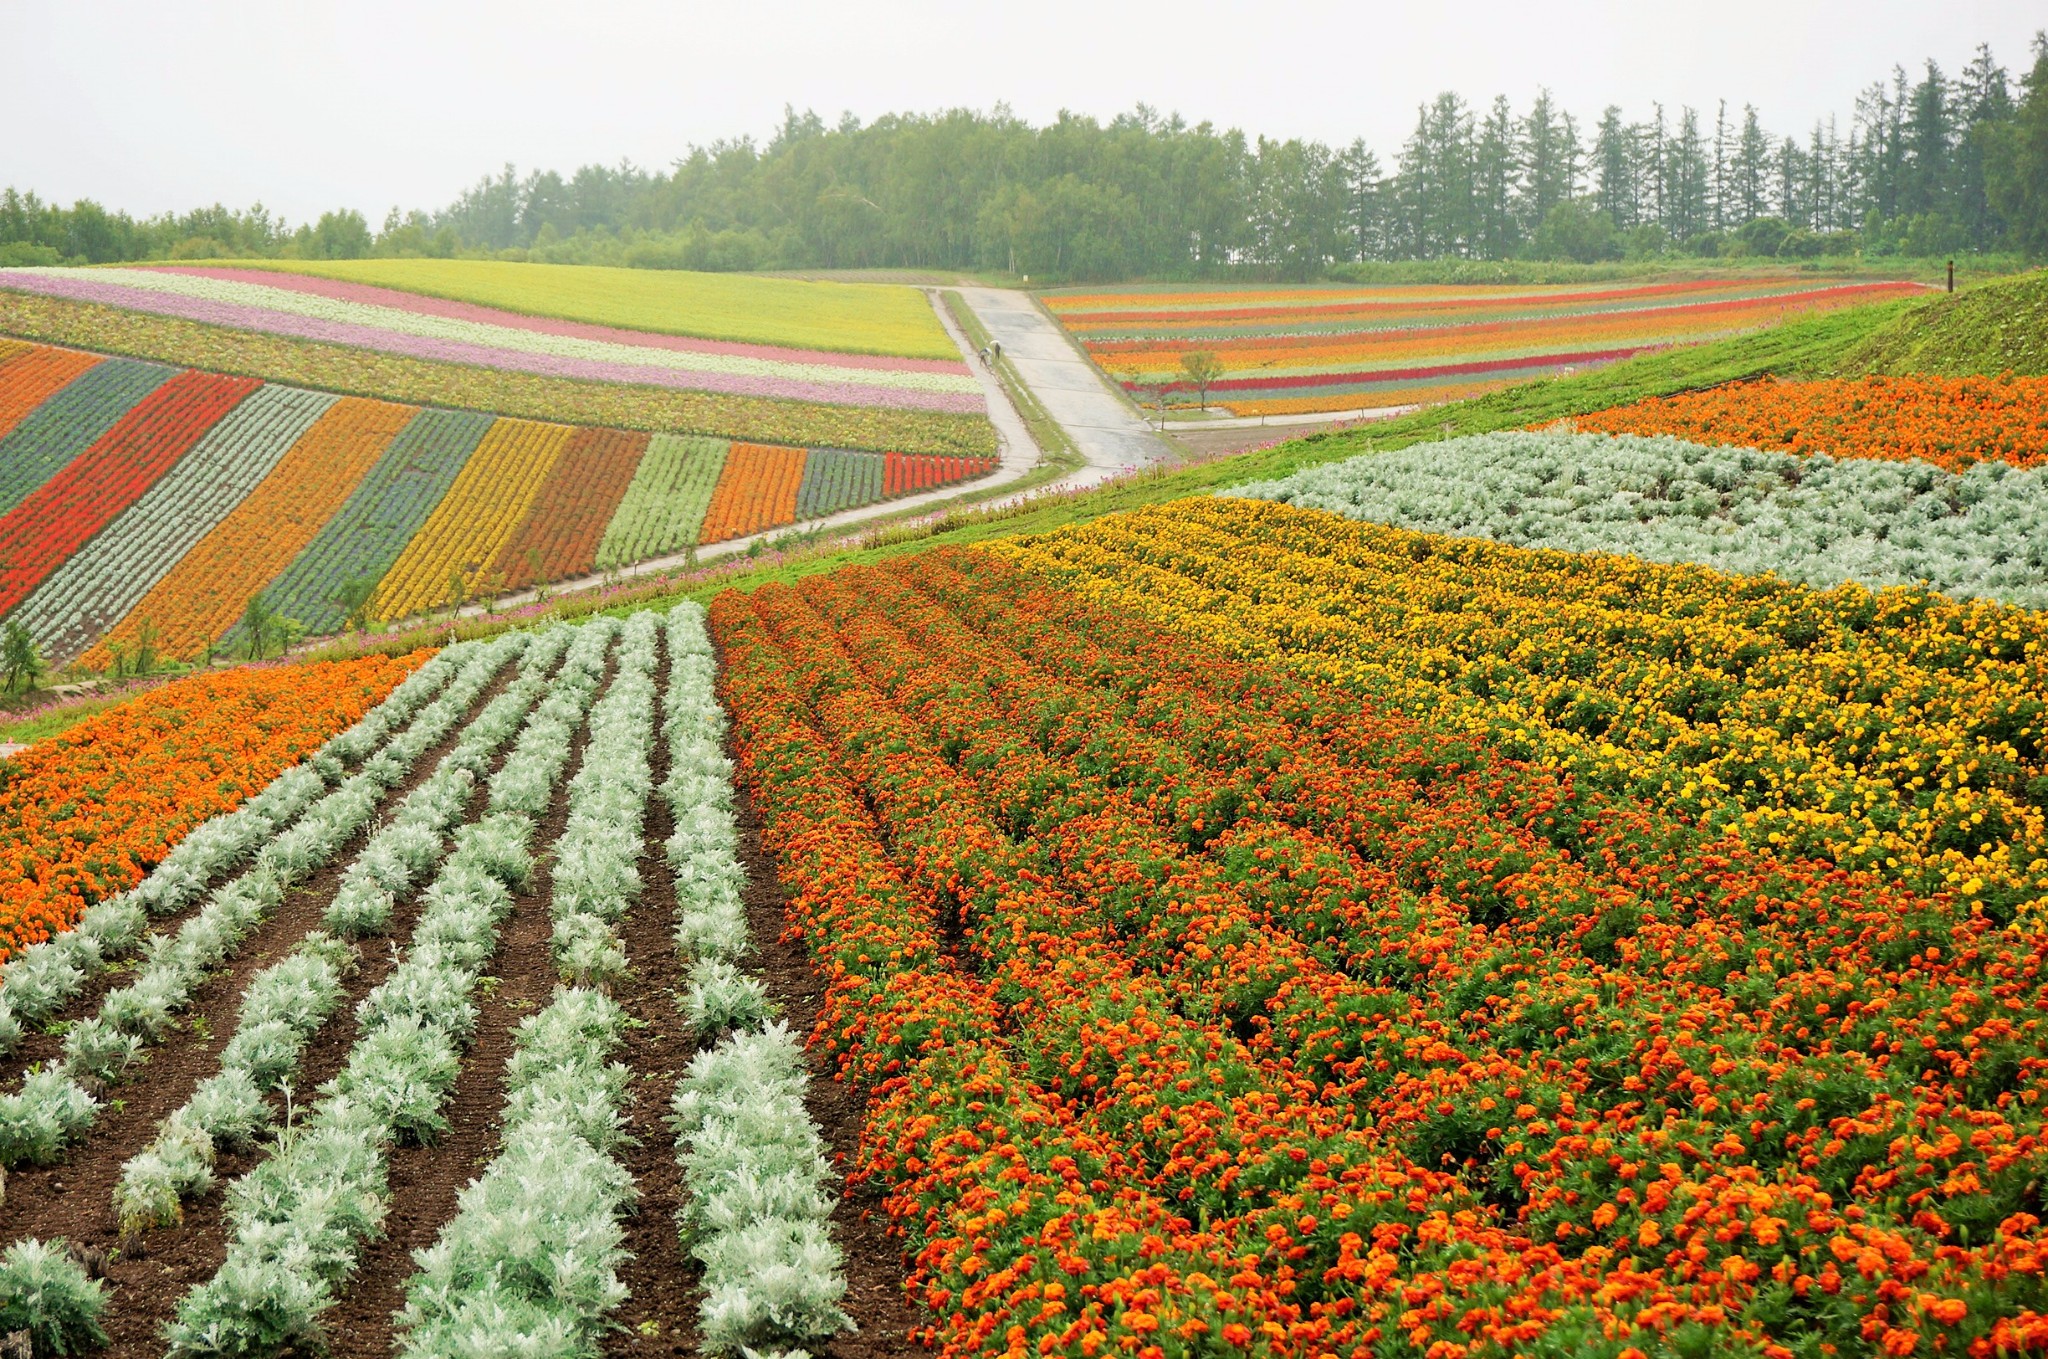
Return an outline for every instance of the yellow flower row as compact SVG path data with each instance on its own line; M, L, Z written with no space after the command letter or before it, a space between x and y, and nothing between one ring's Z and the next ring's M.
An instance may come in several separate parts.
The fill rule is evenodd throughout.
M460 572L465 596L486 586L482 577L521 523L576 430L567 426L504 418L494 422L430 516L382 580L372 605L373 616L386 620L418 613L450 602L455 574Z
M994 548L1081 591L1258 657L1281 660L1320 678L1368 690L1456 728L1488 734L1515 757L1540 759L1756 843L1877 870L1925 889L1950 887L2003 907L2048 896L2048 763L2048 615L1909 591L1826 590L1628 558L1521 549L1479 540L1420 534L1255 500L1195 499Z

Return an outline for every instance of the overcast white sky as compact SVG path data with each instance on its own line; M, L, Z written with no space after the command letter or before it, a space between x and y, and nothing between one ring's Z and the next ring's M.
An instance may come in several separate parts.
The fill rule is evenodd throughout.
M215 0L0 0L0 181L64 202L84 195L136 213L261 201L297 222L348 205L379 222L388 206L436 207L503 162L567 170L589 161L664 166L694 142L772 131L786 103L836 117L1007 103L1036 123L1064 108L1105 118L1140 103L1256 133L1344 141L1363 134L1387 162L1413 121L1416 103L1448 87L1479 103L1503 92L1520 108L1545 84L1583 118L1614 101L1634 116L1659 99L1669 105L1755 102L1773 131L1802 131L1830 111L1847 117L1856 91L1900 63L1914 71L1930 55L1953 74L1984 41L2016 76L2028 67L2030 35L2048 22L2043 0L1712 0L1412 0L1403 4L1269 0L997 0L944 4L915 0L682 0L501 0L467 5L423 0L357 0L345 5Z

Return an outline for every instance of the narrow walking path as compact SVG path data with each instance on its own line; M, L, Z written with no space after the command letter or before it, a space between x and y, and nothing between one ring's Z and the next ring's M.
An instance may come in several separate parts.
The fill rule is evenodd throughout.
M1173 450L1100 375L1059 328L1024 292L984 287L962 287L959 291L1042 405L1069 435L1096 476L1082 485L1174 460Z

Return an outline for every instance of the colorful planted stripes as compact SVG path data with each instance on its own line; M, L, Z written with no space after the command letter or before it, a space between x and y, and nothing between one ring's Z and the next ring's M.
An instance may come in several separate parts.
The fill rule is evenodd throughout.
M651 437L643 433L595 428L576 429L536 498L532 509L500 551L491 570L510 588L522 588L587 570L648 446Z
M986 411L979 382L961 361L886 358L703 341L536 318L355 285L328 283L326 292L308 290L306 279L281 287L276 276L254 270L12 269L0 275L0 287L258 332L433 360L574 378L834 404L969 413Z
M30 387L46 395L0 443L0 511L11 510L47 479L95 444L121 418L178 370L169 367L111 358L85 368L74 379L49 392L40 380Z
M1240 415L1329 411L1445 400L1581 366L1611 362L1648 350L1772 325L1790 313L1821 310L1910 295L1918 285L1885 282L1815 285L1792 278L1751 278L1598 289L1473 287L1074 292L1050 294L1045 303L1100 365L1130 390L1148 394L1161 384L1191 400L1197 393L1182 373L1182 356L1200 350L1216 355L1224 374L1208 388L1208 401Z
M339 631L347 622L339 599L349 581L380 581L441 500L494 421L490 415L429 409L419 411L332 519L268 590L268 599L285 616L297 619L312 633Z
M262 592L325 525L413 413L409 407L345 397L332 405L291 447L266 478L189 553L84 660L98 667L112 662L111 646L134 647L146 622L156 628L164 654L190 657L234 627L250 598Z
M76 351L24 344L22 352L12 354L0 370L0 440L4 440L24 419L39 408L50 396L73 381L86 370L101 362L99 356Z
M246 398L113 523L42 582L14 615L46 654L77 655L129 613L170 570L271 472L281 457L338 399L327 394L267 385Z
M574 432L570 427L502 419L492 426L441 502L381 583L372 605L373 615L381 620L410 615L477 591L491 563L534 503L540 489ZM451 587L456 575L461 576L461 589Z
M465 597L580 576L818 517L993 471L994 460L820 450L540 422L398 404L0 340L0 418L13 422L0 441L0 616L23 623L48 661L105 667L146 647L162 658L185 659L239 638L238 621L255 595L313 634L345 626L344 594L354 581L371 591L370 617L398 618L447 604L457 574Z
M117 420L108 431L0 519L0 610L12 610L46 577L137 499L212 426L258 385L254 380L187 371L170 378Z

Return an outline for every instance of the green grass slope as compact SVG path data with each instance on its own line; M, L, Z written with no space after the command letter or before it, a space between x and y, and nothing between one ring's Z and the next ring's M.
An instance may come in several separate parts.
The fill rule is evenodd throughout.
M1932 298L1875 330L1843 357L1844 370L1853 373L1965 375L2011 372L2022 375L2048 375L2048 269Z

